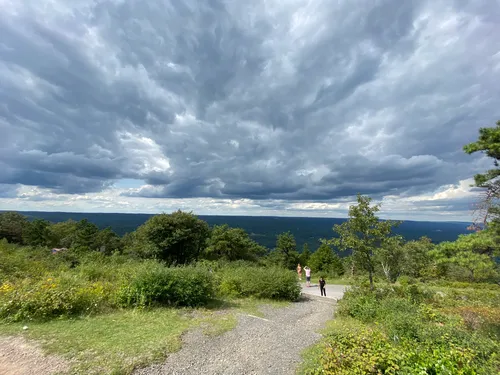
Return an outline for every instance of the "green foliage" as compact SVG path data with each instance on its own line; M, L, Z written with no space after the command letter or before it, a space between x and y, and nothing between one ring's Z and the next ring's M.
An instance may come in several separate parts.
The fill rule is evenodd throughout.
M429 273L431 269L430 266L432 262L432 258L430 253L434 248L434 246L429 238L423 236L421 239L414 241L410 241L404 244L403 249L405 258L404 259L403 272L407 275L416 278L421 278L427 276L432 276Z
M0 319L15 321L38 320L82 314L88 315L102 310L109 304L110 286L101 282L89 283L66 275L55 278L50 277L36 282L26 279L16 283L4 282L0 288Z
M22 247L15 244L9 244L5 238L4 240L0 240L0 284L6 280L14 281L26 278L35 279L39 279L44 277L48 273L58 272L69 269L70 263L60 257L63 254L52 255L47 248Z
M342 262L340 258L329 245L325 244L321 244L320 246L310 257L309 263L306 263L314 272L321 273L332 275L336 276L340 276L344 274L344 268Z
M78 224L75 220L68 220L67 221L54 224L50 225L50 230L54 239L54 242L53 246L60 247L71 248L76 239Z
M24 216L19 213L15 212L5 212L0 214L0 240L4 238L10 243L23 244L23 235L26 228L28 224L28 220Z
M242 260L255 260L266 253L266 249L254 242L242 228L232 228L227 225L216 225L212 230L205 251L205 256L210 259L220 259L229 261Z
M98 250L98 246L96 242L97 236L99 232L98 228L95 224L91 223L86 219L84 219L77 223L76 228L75 238L72 244L72 248L76 249L76 250L81 252L90 251L94 251Z
M441 302L449 297L439 297L427 289L423 289L417 285L404 282L402 286L383 287L372 290L366 287L355 287L350 289L339 303L337 318L324 332L324 338L320 344L310 351L308 360L300 373L307 374L468 374L472 375L497 373L500 368L499 341L500 336L492 336L492 331L500 321L500 310L480 308L438 309L435 304L436 298Z
M417 343L413 340L405 339L396 344L379 328L366 326L351 320L342 320L332 323L321 345L321 350L316 360L316 367L303 370L303 374L346 375L383 374L422 374L445 375L453 374L470 375L486 375L496 373L498 369L497 354L489 352L489 356L485 359L475 350L467 345L460 345L443 342L438 344L429 342Z
M299 260L300 264L305 266L306 265L310 262L309 261L311 254L309 247L307 243L304 243L302 251L299 257Z
M498 250L498 243L497 245L486 231L483 233L476 233L468 235L462 235L454 242L444 242L440 244L432 254L436 261L437 265L445 270L440 273L449 277L456 273L456 278L463 279L462 275L466 275L470 281L495 279L498 275L495 269L495 263L492 257ZM456 268L460 268L457 273Z
M479 138L477 141L464 146L464 150L468 155L479 151L485 153L488 157L492 158L495 168L474 176L476 187L485 188L486 193L483 198L482 207L485 211L482 223L491 225L497 229L500 224L500 178L499 180L500 172L499 162L500 160L500 121L497 120L496 127L482 128L479 131Z
M194 214L183 212L179 210L171 214L162 214L153 216L145 223L137 229L134 241L134 248L143 248L144 250L140 252L143 256L156 258L165 261L169 264L185 264L193 260L197 259L204 249L209 235L209 228L206 222L197 218Z
M403 245L403 239L399 236L393 236L395 237L390 237L383 241L380 247L375 250L375 261L381 268L387 280L388 281L394 283L402 272L405 258L405 253Z
M26 245L38 247L51 246L54 244L54 237L50 229L50 222L42 219L36 219L27 224L23 232L23 241Z
M299 255L297 251L295 237L289 232L278 234L276 242L276 246L271 255L270 258L275 265L279 265L285 268L290 270L295 269L299 261Z
M222 269L215 273L219 284L219 293L221 297L251 297L271 299L295 301L300 295L301 288L297 282L297 278L295 272L277 267L247 267L230 266Z
M108 255L112 254L116 252L122 252L123 246L120 237L113 231L109 228L104 228L106 229L101 230L96 234L95 243L95 247L101 252Z
M486 155L494 160L495 169L490 170L483 174L477 174L475 177L476 186L481 187L490 187L493 179L500 176L500 170L498 167L498 162L500 159L500 121L497 120L496 127L482 128L479 131L479 139L475 142L465 145L463 148L468 155L477 152L484 152Z
M465 235L459 235L457 240L455 242L456 246L462 251L467 251L490 256L500 255L500 244L491 229Z
M339 225L335 225L333 229L340 236L326 242L332 244L343 250L352 250L352 256L354 261L368 272L371 287L373 287L373 277L375 270L375 266L374 251L391 235L392 227L399 224L391 221L380 221L375 214L379 211L380 205L370 206L371 198L363 196L358 194L357 199L358 205L349 207L349 219L345 222Z
M199 306L205 304L214 297L214 281L211 273L202 268L191 267L187 266L183 267L168 268L151 262L147 268L140 271L133 277L129 284L122 287L118 293L118 302L121 306L148 307L158 305L189 306Z

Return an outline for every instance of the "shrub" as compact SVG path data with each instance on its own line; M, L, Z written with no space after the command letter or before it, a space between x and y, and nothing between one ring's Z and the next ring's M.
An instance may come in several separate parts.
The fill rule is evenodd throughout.
M10 321L37 320L43 320L74 315L89 314L104 310L110 303L110 297L112 289L111 285L101 282L87 283L76 278L66 277L49 278L38 281L27 279L17 283L4 283L0 288L0 318Z
M437 375L460 374L491 374L496 372L498 363L495 355L491 353L489 358L482 358L475 350L465 346L459 346L453 343L438 344L430 342L418 343L412 340L403 340L398 344L391 341L384 332L377 328L368 327L351 320L341 320L333 323L327 333L321 345L321 350L316 359L316 367L304 370L306 374L346 375L357 374L432 374Z
M12 281L27 278L41 279L49 272L57 272L69 269L69 263L59 257L60 254L55 255L51 254L49 249L40 247L40 248L23 247L15 244L9 244L4 240L0 240L0 282L8 280Z
M355 374L478 374L486 375L500 372L500 346L498 342L498 312L496 308L479 307L455 307L444 309L436 309L433 305L432 293L414 284L404 283L404 286L378 288L374 290L361 286L350 288L339 303L338 318L326 331L322 343L314 349L313 358L302 371L307 374L328 374L332 375Z
M136 274L128 285L124 285L120 290L117 297L118 303L122 306L144 307L158 305L189 306L199 306L206 303L215 296L214 291L214 281L211 273L199 267L194 267L188 266L184 267L168 268L158 264L151 263L148 268L142 269Z
M348 289L344 294L344 297L339 301L337 313L340 315L352 317L364 322L371 322L376 318L378 302L375 293L366 293L360 288L353 288Z
M217 274L218 284L219 282L218 292L220 296L237 297L251 297L293 301L299 299L301 288L297 281L296 273L292 271L287 270L277 267L227 267L220 270Z

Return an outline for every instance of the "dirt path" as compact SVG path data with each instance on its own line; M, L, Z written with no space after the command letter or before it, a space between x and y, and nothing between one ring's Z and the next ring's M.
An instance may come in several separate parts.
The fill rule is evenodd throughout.
M44 355L39 347L33 342L28 342L22 337L0 337L0 375L46 375L69 371L69 363L61 358L52 355L48 356Z
M169 356L163 364L151 366L137 371L133 375L176 374L180 375L201 374L219 375L268 374L279 375L284 374L288 375L293 374L301 359L300 354L302 350L316 342L321 336L317 331L323 327L326 321L332 319L335 301L330 299L308 296L286 308L273 308L266 306L261 309L266 318L262 318L241 314L238 318L238 324L236 328L217 337L204 336L200 331L193 331L186 334L183 339L183 345L180 351Z

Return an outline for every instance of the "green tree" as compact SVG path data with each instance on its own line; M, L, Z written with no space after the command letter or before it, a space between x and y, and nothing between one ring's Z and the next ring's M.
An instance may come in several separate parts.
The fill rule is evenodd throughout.
M325 242L333 245L342 250L352 250L353 261L368 272L369 276L370 285L373 290L373 277L375 270L375 251L391 234L392 228L399 223L391 221L380 221L376 214L380 209L380 205L376 205L370 206L371 198L358 194L357 199L357 205L354 205L349 208L349 219L340 225L334 225L333 230L340 236Z
M112 229L108 227L98 232L95 237L95 245L96 249L102 252L102 253L110 255L116 252L121 252L123 247L121 239Z
M263 255L266 253L266 249L251 239L246 231L240 228L232 228L225 224L223 225L215 225L212 230L205 253L206 257L213 260L224 259L229 261L242 260L248 260L255 261L258 257Z
M98 250L98 245L96 241L99 229L95 224L90 222L86 219L82 219L77 223L76 228L76 235L74 241L72 245L76 250L81 251L94 251Z
M284 268L291 269L295 269L299 261L299 255L296 248L296 242L294 236L290 232L286 232L278 235L277 237L276 246L274 250L274 254L271 255L271 257L279 262Z
M433 253L436 260L439 265L448 269L451 266L458 266L462 273L466 273L465 277L474 282L478 278L483 280L495 275L495 264L492 258L483 252L481 248L474 247L475 234L470 235L461 235L455 242L444 242L440 244Z
M463 250L459 250L450 260L451 263L454 263L463 268L467 270L470 281L474 281L478 276L481 278L487 278L494 274L495 266L491 258L486 255L482 254L475 253L471 251Z
M323 243L319 247L311 256L309 261L309 265L311 269L315 272L332 273L339 276L344 274L344 268L342 262L340 258L328 244Z
M50 246L53 244L54 240L50 227L52 225L47 220L41 219L36 219L28 223L23 232L23 239L24 243L30 246Z
M78 223L71 219L64 222L55 223L50 226L51 238L53 238L53 242L50 246L58 247L62 247L69 248L73 247L73 243L75 242L78 228Z
M491 229L487 229L482 231L466 235L460 235L456 241L460 248L473 252L486 255L491 257L494 256L500 256L500 245Z
M26 217L20 213L14 212L5 212L0 214L0 239L5 238L10 243L23 244L23 234L25 230L29 223Z
M500 194L500 169L499 165L500 157L500 121L497 120L496 127L482 128L479 131L479 137L477 141L466 145L463 148L467 154L472 154L476 152L480 152L484 153L489 157L493 159L494 168L489 170L484 173L474 175L475 186L485 189L485 196L483 200L483 205L485 209L483 216L483 223L487 225L490 217L497 226L500 220L500 208L499 204Z
M347 270L349 273L349 275L352 279L355 275L356 271L356 263L353 258L352 255L351 255L341 258L341 259L344 270Z
M403 238L400 236L393 236L384 240L380 247L376 249L375 254L376 261L381 267L382 271L388 282L394 283L401 274L403 269L405 254L403 246L404 242Z
M444 241L433 247L427 254L430 259L430 265L427 267L430 271L432 276L437 277L447 277L450 275L450 271L452 264L447 260L450 258L456 253L456 247L455 242L448 241Z
M419 278L427 275L430 270L430 267L432 263L432 257L430 252L435 248L430 238L424 236L418 240L409 241L404 244L403 248L405 256L404 257L404 262L403 273L412 277Z
M197 259L205 248L207 240L209 236L209 227L207 223L190 212L188 213L179 210L170 214L160 214L152 217L137 229L134 247L137 248L138 246L143 248L142 255L157 258L165 261L170 264L184 264Z
M299 261L302 266L304 266L308 265L311 254L309 247L307 243L306 242L303 246L302 251L299 257Z

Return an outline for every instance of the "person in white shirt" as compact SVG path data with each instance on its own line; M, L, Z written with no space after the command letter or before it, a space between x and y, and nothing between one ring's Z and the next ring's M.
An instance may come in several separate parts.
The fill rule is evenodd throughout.
M310 287L311 273L311 269L307 266L304 267L304 268L306 276L306 286L309 287Z

